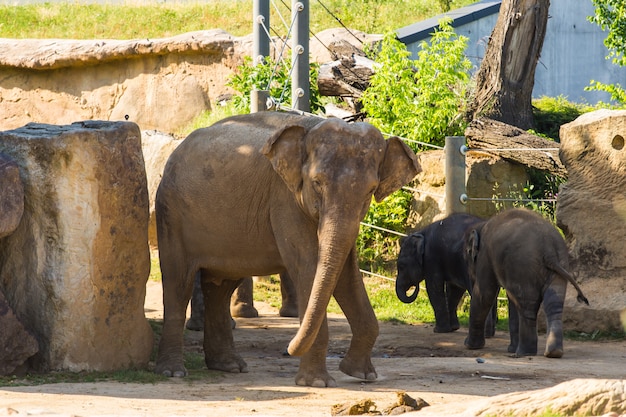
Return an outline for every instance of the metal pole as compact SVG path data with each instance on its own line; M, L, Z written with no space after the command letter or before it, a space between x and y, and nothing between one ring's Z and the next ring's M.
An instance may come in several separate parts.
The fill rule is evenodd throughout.
M446 216L453 213L466 212L464 196L466 196L466 174L465 151L465 136L449 136L445 138L445 146L444 150L445 156L445 175L446 181L445 185L446 205Z
M253 5L253 66L262 63L265 57L269 56L270 52L270 42L264 26L269 30L270 24L270 5L269 0L254 0ZM267 100L269 97L269 91L265 90L255 90L259 86L255 86L255 89L250 92L250 109L251 113L267 110Z
M270 41L264 28L264 26L269 29L270 25L270 5L269 0L254 0L253 9L253 64L257 64L261 62L263 58L269 56L270 52Z
M295 109L306 112L310 112L310 91L309 68L309 0L292 0L292 19L295 19L293 40L292 57L292 64L294 67L292 74L292 105Z

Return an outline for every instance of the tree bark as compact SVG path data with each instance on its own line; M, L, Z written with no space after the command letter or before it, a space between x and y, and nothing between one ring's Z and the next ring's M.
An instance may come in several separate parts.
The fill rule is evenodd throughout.
M532 102L532 94L535 70L541 51L546 30L550 0L503 0L496 25L492 33L476 79L477 85L474 99L468 110L468 116L470 120L480 117L488 117L524 129L533 127Z
M559 157L559 143L536 136L518 128L492 119L480 118L472 121L465 132L467 144L470 150L479 150L494 154L504 159L525 165L531 168L549 172L560 177L567 178L567 171ZM535 149L531 151L526 149Z

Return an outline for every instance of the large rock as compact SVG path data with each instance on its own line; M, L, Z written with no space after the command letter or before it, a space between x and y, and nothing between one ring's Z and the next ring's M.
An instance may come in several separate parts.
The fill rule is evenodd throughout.
M1 291L0 292L0 333L3 337L0 337L0 375L10 375L28 359L38 352L39 349L37 340L26 330L14 313Z
M156 230L155 201L156 196L156 192L160 183L165 165L170 155L182 141L172 136L162 132L156 131L142 131L142 149L145 165L149 198L149 211L150 215L149 220L148 236L150 247L154 249L158 248Z
M479 401L475 404L470 404L465 414L473 416L512 416L563 415L598 416L603 415L607 416L611 413L616 416L626 414L626 380L600 379L574 379L542 390L518 392L500 395Z
M24 191L17 163L5 155L0 154L0 238L9 235L16 229L20 222L24 208Z
M4 39L0 39L0 108L0 130L14 129L33 121L58 124L68 124L78 120L128 120L136 123L142 128L173 132L186 126L203 111L210 110L222 95L234 91L225 83L251 49L251 37L235 37L221 30L209 30L186 33L169 38L122 40Z
M470 198L466 206L466 212L486 219L500 210L511 207L512 202L502 202L497 205L491 200L495 197L501 198L519 196L520 191L525 185L529 178L523 166L489 154L473 152L467 156L466 185L467 194ZM414 180L415 188L414 197L408 223L411 229L420 229L435 221L447 216L445 197L445 156L443 150L434 150L417 153L418 159L423 170Z
M572 268L591 303L589 308L575 303L575 291L568 291L565 307L564 327L587 332L598 330L616 330L621 328L619 315L626 307L626 152L624 145L626 134L626 111L600 110L582 115L574 121L561 127L561 144L560 157L568 172L568 180L559 190L557 208L557 222L565 234L573 260Z
M22 221L14 233L4 239L0 247L0 286L18 317L39 340L40 350L34 357L33 366L38 370L106 370L147 366L153 343L153 334L144 314L146 284L150 268L147 233L148 217L148 198L139 127L134 123L87 121L65 126L33 124L12 131L0 132L0 150L16 161L22 173L26 202Z

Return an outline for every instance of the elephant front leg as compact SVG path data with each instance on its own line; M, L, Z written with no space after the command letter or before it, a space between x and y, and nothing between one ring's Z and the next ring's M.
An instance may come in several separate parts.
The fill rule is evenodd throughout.
M378 323L370 302L360 273L356 267L350 272L349 266L335 289L334 296L345 315L351 327L352 337L348 351L341 362L339 368L343 373L356 378L368 381L377 380L377 373L371 361L371 353L379 332ZM356 258L354 258L354 265L356 265Z
M445 287L446 284L441 276L435 275L436 276L426 278L426 288L429 300L434 312L436 324L435 323L434 333L446 333L454 331L451 320L449 305L449 301L446 294Z
M458 318L457 312L458 306L466 290L453 284L446 282L446 297L448 309L448 313L450 326L451 331L455 331L460 328L460 324Z
M301 357L300 362L299 369L295 379L296 384L300 386L325 387L337 387L335 379L328 373L326 366L326 356L328 344L328 332L327 319L325 318L321 326L315 342L309 351Z
M229 307L231 295L242 280L225 280L219 285L214 284L203 272L202 285L205 306L204 329L204 345L205 362L208 369L237 373L242 372L248 372L247 364L235 350Z

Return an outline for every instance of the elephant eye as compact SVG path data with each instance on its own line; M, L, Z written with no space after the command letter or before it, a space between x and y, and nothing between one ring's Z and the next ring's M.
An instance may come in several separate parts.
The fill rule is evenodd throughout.
M322 192L322 188L321 184L319 180L313 180L312 183L312 187L314 191L318 194L321 194Z

